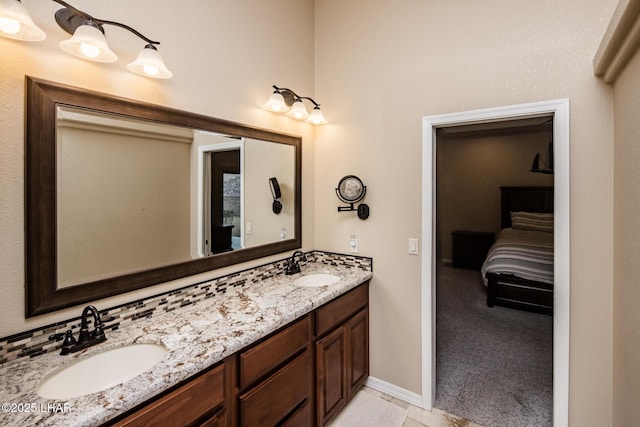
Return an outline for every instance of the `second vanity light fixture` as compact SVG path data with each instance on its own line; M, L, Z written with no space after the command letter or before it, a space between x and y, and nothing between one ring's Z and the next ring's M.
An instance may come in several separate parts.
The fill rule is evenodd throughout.
M293 91L287 88L280 88L273 84L274 91L271 95L268 101L264 104L262 108L268 111L279 113L286 113L287 116L300 120L304 120L309 123L318 125L328 123L325 119L318 103L310 97L300 96ZM310 114L303 103L305 99L311 102L315 106Z
M80 10L61 0L51 0L65 7L55 12L55 19L59 26L73 36L69 39L61 42L60 47L68 53L84 59L99 62L113 62L117 60L117 56L109 47L106 40L103 25L110 25L115 26L128 30L147 43L134 61L126 66L131 72L148 77L162 79L167 79L172 77L156 47L160 42L149 39L133 28L122 23L96 18ZM25 41L40 41L46 39L46 34L34 23L27 10L20 0L0 0L0 35L9 38Z

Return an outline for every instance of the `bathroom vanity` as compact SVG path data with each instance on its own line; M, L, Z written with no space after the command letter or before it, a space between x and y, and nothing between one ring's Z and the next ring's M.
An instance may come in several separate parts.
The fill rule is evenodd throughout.
M10 362L0 368L0 400L11 402L33 402L39 407L53 403L66 404L70 411L23 413L0 413L0 424L40 425L112 425L133 426L172 421L176 425L239 426L272 425L299 426L324 425L342 409L366 379L369 371L368 338L368 285L373 273L362 269L311 262L302 267L302 273L290 276L280 274L236 287L230 287L222 294L189 306L145 319L117 330L107 330L108 341L71 355L61 356L57 352ZM107 350L140 343L154 343L164 345L168 351L164 358L150 369L130 380L98 392L67 399L43 399L36 392L42 381L75 362ZM335 275L341 279L329 286L295 280L315 276Z
M169 393L135 408L113 425L120 426L148 426L160 421L178 425L224 426L231 425L249 426L268 425L299 426L323 425L342 409L368 377L368 282L365 283L227 358L221 363L181 385Z
M294 250L290 257L110 308L101 307L105 335L91 334L92 341L79 338L77 344L70 343L80 328L86 339L87 309L92 308L93 328L100 324L98 310L88 306L82 317L82 327L77 318L0 338L0 426L171 425L256 426L256 425L325 425L351 398L368 377L368 281L372 278L372 259L313 250L305 255L302 248L302 138L184 111L25 77L25 270L26 318ZM200 198L219 182L208 178L213 168L203 168L213 154L233 149L243 159L240 220L220 219L218 204ZM146 160L151 154L174 153L161 156L172 164L180 164L180 180L167 177L171 188L182 183L170 197L165 186L158 185L156 170L162 169L160 160L148 162L153 178L117 179L125 176L121 161L153 141L141 155ZM209 228L236 221L241 228L237 247L219 252L211 250ZM109 181L93 175L95 153L83 158L78 149L123 150L105 157L116 159L117 164L107 166ZM174 212L165 225L142 227L155 224L143 215L116 225L111 220L132 217L131 212ZM132 183L153 182L165 205L154 207L145 200L151 190L143 185L131 196ZM83 229L106 229L99 246L74 231ZM90 192L72 190L89 179L107 190ZM107 245L108 237L125 235L132 239L122 246ZM276 177L281 191L264 192L266 181ZM97 227L91 222L107 212L110 227ZM77 194L97 194L105 206L79 198ZM143 345L159 357L133 356ZM125 199L105 200L104 194L124 195ZM93 206L100 214L76 215ZM284 209L269 209L274 197ZM131 163L131 170L138 172L141 161ZM75 177L77 164L87 170ZM158 242L146 236L162 237L168 241ZM64 337L66 348L54 340ZM145 230L144 237L133 234Z

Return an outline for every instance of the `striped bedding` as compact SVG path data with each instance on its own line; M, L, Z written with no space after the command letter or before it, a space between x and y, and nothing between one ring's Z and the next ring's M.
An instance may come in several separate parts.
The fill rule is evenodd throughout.
M496 241L489 251L486 259L481 269L482 278L486 287L487 283L486 273L511 274L524 279L553 284L553 262L554 258L553 239L553 233L505 228L498 233Z

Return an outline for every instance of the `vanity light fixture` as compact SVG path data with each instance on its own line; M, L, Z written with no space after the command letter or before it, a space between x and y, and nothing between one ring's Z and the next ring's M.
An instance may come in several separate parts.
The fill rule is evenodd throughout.
M0 35L13 39L27 41L40 41L45 39L46 35L33 21L28 11L19 0L0 0Z
M328 123L325 119L318 103L310 97L300 96L293 91L287 88L280 88L273 84L274 91L262 108L268 111L279 113L286 113L287 116L300 120L304 120L308 123L317 124L315 125ZM304 98L309 101L315 106L310 114L303 103Z
M130 71L151 78L167 79L172 77L156 47L160 42L151 40L133 28L122 23L96 18L74 7L62 0L51 0L65 7L55 12L55 20L62 29L73 36L69 39L61 42L60 47L66 52L81 58L97 62L113 62L117 60L117 56L109 47L105 38L104 25L116 26L127 30L144 40L146 44L135 60L127 66ZM34 23L25 7L20 0L0 0L0 35L9 38L25 41L40 41L46 39L46 34Z

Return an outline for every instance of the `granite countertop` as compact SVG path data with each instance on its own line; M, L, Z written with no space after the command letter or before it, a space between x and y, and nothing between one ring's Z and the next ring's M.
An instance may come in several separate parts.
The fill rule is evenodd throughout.
M312 288L296 286L291 282L301 274L290 276L281 275L229 290L225 294L200 302L192 306L155 316L114 331L107 331L108 341L71 355L63 356L56 352L25 360L21 359L6 364L0 370L0 426L95 426L107 421L211 366L274 331L342 294L356 287L372 277L371 271L316 263L311 263L302 267L302 274L328 273L340 276L342 280L331 285ZM42 380L82 357L132 343L162 343L168 350L167 355L149 370L130 380L106 390L76 398L61 400L45 399L36 394L36 387Z

